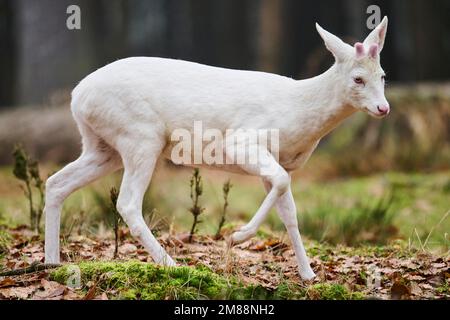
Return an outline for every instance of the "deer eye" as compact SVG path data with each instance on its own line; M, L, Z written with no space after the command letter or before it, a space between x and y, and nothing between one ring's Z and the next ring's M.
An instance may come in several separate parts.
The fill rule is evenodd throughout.
M360 77L355 77L354 80L355 83L358 84L364 84L364 80Z

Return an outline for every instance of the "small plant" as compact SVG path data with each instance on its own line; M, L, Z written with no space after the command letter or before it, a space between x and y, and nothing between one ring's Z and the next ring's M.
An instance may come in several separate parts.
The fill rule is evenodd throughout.
M112 187L110 190L111 210L113 213L113 224L115 239L114 259L117 258L118 254L118 250L120 238L120 229L121 217L116 207L117 206L118 192L116 188Z
M198 205L199 198L202 194L203 190L203 186L202 179L200 175L199 170L196 167L190 180L190 195L193 205L189 210L193 215L194 220L191 229L189 236L189 242L192 242L193 236L195 234L197 226L201 221L199 220L199 216L205 209Z
M85 220L85 211L81 209L78 213L74 213L70 222L66 214L63 218L62 224L65 228L64 238L69 239L72 234L72 233L76 228L76 233L79 237L82 233L82 232Z
M4 230L0 228L0 255L7 252L11 239L10 235Z
M37 161L29 157L24 148L20 145L16 145L13 152L14 160L14 165L13 172L16 178L17 178L25 183L24 193L28 200L29 205L30 223L30 228L38 233L40 230L40 222L42 217L44 206L44 183L40 176L39 165ZM39 201L36 207L33 202L33 187L36 188L39 194Z
M232 186L233 185L229 182L231 181L229 180L223 184L223 188L222 189L223 193L224 205L222 210L221 219L219 223L217 232L216 233L216 238L219 238L220 236L221 230L226 220L226 213L228 206L228 198L229 192Z

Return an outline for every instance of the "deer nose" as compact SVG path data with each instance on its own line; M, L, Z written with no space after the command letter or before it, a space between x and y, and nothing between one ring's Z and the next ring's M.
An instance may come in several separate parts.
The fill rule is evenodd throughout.
M379 105L378 104L377 109L380 113L380 114L385 115L389 113L390 109L389 105Z

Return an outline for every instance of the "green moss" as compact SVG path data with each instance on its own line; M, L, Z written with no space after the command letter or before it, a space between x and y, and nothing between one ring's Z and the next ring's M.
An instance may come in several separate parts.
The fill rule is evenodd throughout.
M162 267L136 261L119 263L115 262L83 262L78 265L81 272L81 284L86 291L88 282L97 282L97 286L103 290L113 290L119 293L118 299L251 299L263 299L271 297L275 294L260 286L246 286L232 278L227 278L214 273L205 266L189 267ZM66 265L52 272L50 278L61 283L66 283L70 276L70 265Z
M351 292L346 288L342 285L338 284L320 283L322 284L316 284L311 286L307 289L306 294L307 298L311 299L330 300L359 300L364 298L363 294L359 292Z
M296 283L290 281L286 281L281 283L280 284L272 294L272 298L277 300L296 299L305 299L306 297L306 288L303 287Z
M113 289L118 290L120 294L120 298L127 299L193 299L205 296L213 298L218 298L225 295L227 289L226 282L218 276L203 268L195 268L182 267L168 268L160 267L150 264L132 261L123 263L105 262L83 262L78 265L81 272L81 279L83 286L89 281L98 281L98 286L105 290ZM70 275L68 266L65 266L52 273L52 278L59 282L65 282Z
M95 283L100 290L114 293L113 297L118 299L147 300L174 299L294 299L363 299L363 294L351 292L341 285L333 284L315 284L306 288L292 282L282 282L275 290L270 290L261 286L246 285L231 277L227 278L213 272L205 266L189 267L162 267L136 261L127 262L83 262L78 265L81 276L81 290L87 292L89 286ZM52 280L66 284L72 275L73 266L66 265L53 271L50 276Z

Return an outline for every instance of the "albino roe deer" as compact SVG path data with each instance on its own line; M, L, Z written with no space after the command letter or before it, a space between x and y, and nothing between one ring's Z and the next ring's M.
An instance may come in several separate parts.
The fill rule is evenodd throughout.
M386 16L363 42L350 46L318 25L316 27L327 48L335 57L335 64L321 75L305 80L297 80L269 73L226 69L178 60L146 57L133 57L114 62L94 72L81 81L73 91L71 108L82 137L83 150L80 157L49 178L46 184L46 202L45 263L60 263L59 241L60 215L63 202L73 191L113 171L124 168L117 208L132 233L149 252L156 263L172 266L176 264L151 233L142 216L142 201L158 158L169 158L174 145L170 143L171 132L180 128L192 131L194 122L200 120L205 127L217 129L224 133L228 128L249 128L256 129L277 128L279 132L279 160L275 159L269 148L259 144L245 146L257 153L257 162L214 166L219 169L260 176L268 193L251 221L231 236L231 243L238 243L253 237L273 205L287 229L296 256L301 279L312 279L315 275L311 268L299 233L296 208L290 186L290 174L306 162L322 138L347 117L360 109L377 118L389 114L389 105L384 95L384 73L380 65L380 53L383 47L387 26ZM225 145L223 151L226 156L229 146ZM263 170L266 165L272 170Z

